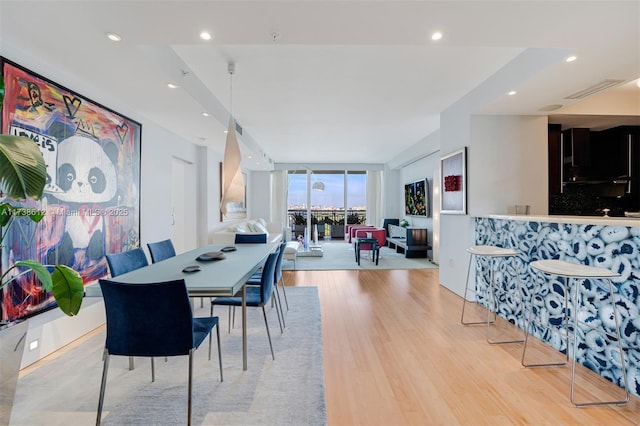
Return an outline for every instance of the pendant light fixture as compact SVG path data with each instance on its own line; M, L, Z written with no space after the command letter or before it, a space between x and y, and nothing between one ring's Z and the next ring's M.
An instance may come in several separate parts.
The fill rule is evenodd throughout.
M235 129L236 125L233 115L233 84L232 79L235 72L235 63L229 63L227 69L230 76L230 113L222 170L222 196L220 206L223 215L227 215L227 207L228 203L243 203L245 200L245 189L241 171L241 155Z

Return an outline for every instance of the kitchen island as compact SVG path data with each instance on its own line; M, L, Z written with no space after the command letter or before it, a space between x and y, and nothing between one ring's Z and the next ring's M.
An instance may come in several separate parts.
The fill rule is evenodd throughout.
M517 249L520 255L500 263L496 272L496 277L504 288L512 288L517 285L516 275L522 284L527 313L530 309L537 318L554 325L563 324L564 288L561 280L555 277L546 278L537 276L529 265L532 261L544 259L559 259L609 269L621 275L613 281L626 364L629 392L640 397L640 219L573 216L521 216L491 215L475 218L475 244L485 244ZM579 324L579 328L584 344L580 345L576 353L578 362L621 386L623 382L621 368L613 362L609 354L616 349L616 343L607 338L601 329L595 329ZM610 332L614 331L615 323L606 293L597 290L606 283L595 281L579 286L583 300L580 319L583 323L600 325ZM524 327L522 307L508 296L502 296L497 310L499 315L520 327ZM559 333L553 333L534 324L532 334L562 352L566 352L567 344ZM478 301L487 300L486 285L489 278L490 267L488 261L478 260L476 264L476 280L478 288ZM536 283L541 286L536 294L532 294Z

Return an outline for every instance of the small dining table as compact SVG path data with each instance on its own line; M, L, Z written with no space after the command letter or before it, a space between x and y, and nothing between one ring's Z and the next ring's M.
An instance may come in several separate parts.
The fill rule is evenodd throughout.
M243 353L243 370L247 369L246 295L245 283L259 268L266 260L269 254L275 251L279 245L275 243L260 244L235 244L235 251L224 252L222 258L218 258L213 254L220 251L224 245L212 245L204 246L118 276L114 280L119 282L130 283L144 283L159 282L184 279L190 297L205 297L234 296L240 292L242 299L242 331ZM86 286L85 292L87 297L94 296L101 296L99 284ZM193 272L182 272L186 267L198 265L200 270ZM211 258L211 260L197 260L198 257ZM207 252L213 255L206 256Z

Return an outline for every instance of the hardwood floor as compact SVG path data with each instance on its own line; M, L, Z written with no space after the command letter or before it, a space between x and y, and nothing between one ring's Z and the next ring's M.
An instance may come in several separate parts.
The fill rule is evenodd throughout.
M526 369L520 363L522 344L490 345L486 342L486 328L482 326L462 326L459 321L462 299L438 284L438 270L413 270L363 271L285 271L285 282L289 285L318 287L321 302L327 413L328 425L434 425L561 424L640 425L640 399L632 396L628 405L575 408L569 400L570 367ZM604 388L614 398L617 388L601 382L599 376L582 368L579 376L597 388ZM517 334L519 330L507 323L506 328Z

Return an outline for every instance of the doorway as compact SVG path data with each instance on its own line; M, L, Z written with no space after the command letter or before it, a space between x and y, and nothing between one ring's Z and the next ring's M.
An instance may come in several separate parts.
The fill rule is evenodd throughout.
M181 253L193 249L197 247L197 235L196 231L197 215L197 196L196 175L195 164L173 156L172 161L172 186L171 199L172 225L171 236L176 252Z

